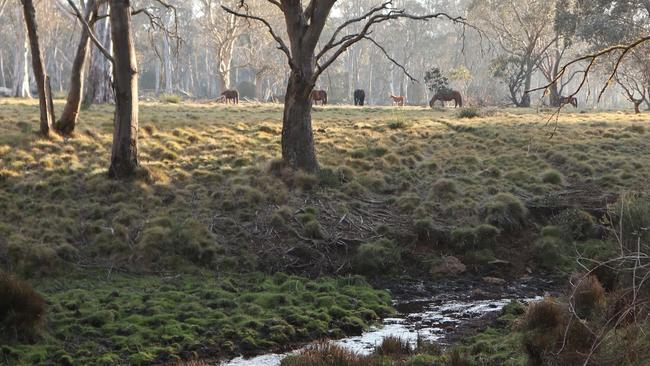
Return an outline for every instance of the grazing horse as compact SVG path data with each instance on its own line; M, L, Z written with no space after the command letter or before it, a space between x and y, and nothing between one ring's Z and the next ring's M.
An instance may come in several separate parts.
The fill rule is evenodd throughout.
M396 105L401 107L404 106L405 102L405 97L403 96L395 96L391 94L390 97L392 99L393 103L393 105Z
M361 89L356 89L354 92L354 105L357 106L364 106L365 96L365 91Z
M432 109L436 102L441 101L444 106L444 102L451 101L453 100L455 103L455 107L462 107L463 103L461 93L457 91L448 89L446 90L440 90L434 95L429 104Z
M221 97L220 99L227 104L232 101L233 104L238 104L239 100L239 94L237 90L227 90L222 93L221 92Z
M313 90L311 93L311 97L312 103L317 105L318 103L319 102L320 102L322 106L327 104L327 92L323 90Z
M576 97L567 97L561 96L559 97L560 105L563 106L567 104L571 104L574 108L578 108L578 102Z

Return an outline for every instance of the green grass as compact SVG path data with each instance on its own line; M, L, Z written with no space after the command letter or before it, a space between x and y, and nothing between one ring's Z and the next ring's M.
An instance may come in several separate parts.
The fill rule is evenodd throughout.
M96 364L147 364L197 356L204 358L226 357L241 353L251 354L267 350L280 350L290 345L321 338L331 334L337 335L355 334L391 311L389 294L369 288L363 279L357 277L325 278L314 280L280 274L272 276L257 274L236 277L144 276L114 275L107 279L106 273L84 273L84 278L70 278L38 281L37 286L49 304L46 331L40 341L32 345L5 341L0 350L0 360L8 360L11 365L62 364L66 358L79 365Z

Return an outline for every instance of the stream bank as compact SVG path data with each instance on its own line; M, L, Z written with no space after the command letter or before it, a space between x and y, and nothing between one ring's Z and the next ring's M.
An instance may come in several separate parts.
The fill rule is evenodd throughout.
M463 338L475 334L494 322L504 307L513 300L525 302L540 300L547 294L556 293L554 282L527 276L509 284L498 278L487 277L480 279L465 279L436 283L413 280L407 280L396 285L387 283L375 283L375 286L387 287L393 295L393 304L397 314L382 320L382 324L372 327L361 335L330 341L335 344L359 354L369 354L387 337L397 337L415 347L419 339L435 343L444 348L459 342ZM293 352L286 353L270 353L251 358L239 357L220 364L220 366L279 366L282 360Z

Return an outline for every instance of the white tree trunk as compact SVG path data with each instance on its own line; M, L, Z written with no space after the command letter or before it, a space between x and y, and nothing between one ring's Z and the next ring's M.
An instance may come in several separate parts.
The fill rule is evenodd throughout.
M21 98L31 98L29 79L29 45L24 24L21 22L17 30L17 39L14 61L13 84L13 96ZM16 8L18 17L18 19L22 19L22 15L19 8Z
M171 46L168 37L164 36L163 39L163 62L165 82L164 85L165 93L170 94L174 93L173 78L172 57Z

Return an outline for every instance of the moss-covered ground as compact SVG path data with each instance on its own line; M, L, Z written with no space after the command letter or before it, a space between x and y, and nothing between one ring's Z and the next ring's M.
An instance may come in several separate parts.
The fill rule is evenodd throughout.
M361 277L324 278L313 280L278 273L274 275L254 274L226 278L187 276L156 277L115 274L107 278L106 273L85 273L83 278L69 277L59 280L40 280L35 284L48 303L48 319L42 336L36 343L7 342L0 347L0 365L139 365L194 358L218 359L241 354L253 354L268 350L280 351L309 340L358 334L370 324L391 313L390 298L386 292L373 290Z

